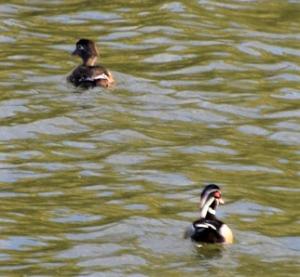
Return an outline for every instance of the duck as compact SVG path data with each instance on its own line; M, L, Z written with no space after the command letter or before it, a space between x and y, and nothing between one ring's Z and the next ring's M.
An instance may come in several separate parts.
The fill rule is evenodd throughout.
M71 83L76 87L78 87L86 89L93 88L98 86L103 87L107 87L111 86L114 82L113 76L104 66L96 64L99 56L99 52L95 43L95 42L89 39L79 39L76 44L76 48L71 55L78 56L82 59L82 63L73 70L71 74L67 77L67 81Z
M216 210L220 204L224 204L221 192L220 187L214 184L210 184L205 186L200 196L200 218L193 222L186 230L184 236L186 238L190 238L193 242L200 243L214 243L229 244L233 243L233 234L230 228L223 222L216 217Z

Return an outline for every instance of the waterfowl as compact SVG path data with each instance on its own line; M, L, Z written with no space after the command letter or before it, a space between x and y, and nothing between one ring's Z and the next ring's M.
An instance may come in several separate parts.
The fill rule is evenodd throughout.
M79 87L87 89L92 88L98 86L105 87L109 87L114 81L112 75L106 68L101 65L97 65L96 63L99 56L99 52L94 41L86 39L80 39L76 44L76 48L71 55L78 55L82 60L82 64L77 67L73 71L70 76L67 77L67 80L72 83L75 87Z
M228 226L216 217L216 210L219 204L224 204L221 194L221 190L218 186L214 184L209 185L205 186L200 196L200 218L192 223L187 229L185 233L185 238L191 238L192 241L199 243L224 243L229 244L233 242L233 236L232 232Z

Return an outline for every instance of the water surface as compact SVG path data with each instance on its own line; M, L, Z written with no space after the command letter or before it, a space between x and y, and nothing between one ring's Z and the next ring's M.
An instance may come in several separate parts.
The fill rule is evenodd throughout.
M6 276L13 274L35 276L179 276L295 276L299 269L300 244L299 211L300 102L299 79L300 4L296 1L126 1L46 1L12 1L0 3L0 66L0 150L0 274ZM232 229L235 235L235 245L223 247L197 247L182 238L184 228L198 216L197 201L203 185L212 182L220 184L227 204L219 209L219 215ZM111 89L97 89L79 92L65 82L65 77L80 61L70 55L76 40L82 37L94 39L100 47L102 62L111 69L118 83Z

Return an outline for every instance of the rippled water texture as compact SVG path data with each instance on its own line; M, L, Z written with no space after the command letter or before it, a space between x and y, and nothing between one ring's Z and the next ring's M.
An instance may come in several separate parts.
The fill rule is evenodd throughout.
M203 0L161 1L65 1L14 0L0 3L0 69L0 183L0 275L48 276L209 276L295 276L299 271L300 245L299 215L300 143L300 74L300 3L296 1L207 1ZM219 209L219 217L231 227L235 235L235 244L227 247L203 247L198 249L190 242L182 238L184 228L198 216L198 197L203 185L212 182L221 185L226 204ZM66 75L79 63L79 59L69 55L77 39L82 37L94 39L99 46L103 62L113 73L118 83L111 89L97 89L79 92L65 82Z

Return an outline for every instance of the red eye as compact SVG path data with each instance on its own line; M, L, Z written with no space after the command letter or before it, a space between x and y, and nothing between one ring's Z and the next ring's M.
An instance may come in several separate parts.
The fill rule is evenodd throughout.
M220 191L216 191L214 194L214 197L218 199L221 198L221 194Z

